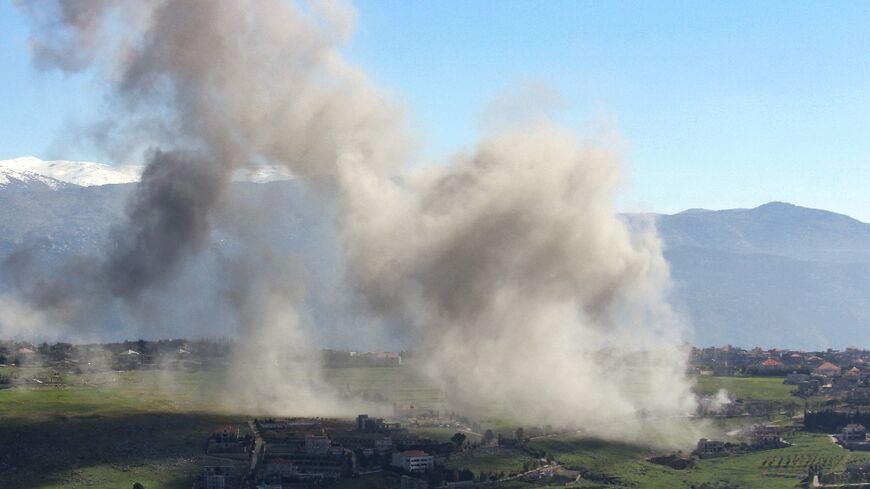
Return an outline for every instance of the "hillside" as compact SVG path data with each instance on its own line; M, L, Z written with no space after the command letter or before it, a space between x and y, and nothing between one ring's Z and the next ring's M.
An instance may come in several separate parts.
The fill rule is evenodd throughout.
M769 203L753 209L738 209L718 211L696 210L658 217L658 226L666 246L666 257L671 265L677 300L690 315L695 331L694 342L704 345L719 345L729 343L745 346L763 345L812 348L866 345L866 333L870 320L870 225L840 214L782 203Z

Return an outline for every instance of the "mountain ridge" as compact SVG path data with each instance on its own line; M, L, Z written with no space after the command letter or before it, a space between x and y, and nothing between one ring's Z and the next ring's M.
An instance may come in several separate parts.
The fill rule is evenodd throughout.
M861 344L870 322L870 224L833 212L774 202L749 209L711 210L654 215L671 270L673 303L693 327L689 340L698 345L764 345L813 349ZM101 253L112 226L123 219L125 201L136 185L128 183L111 185L67 186L48 192L35 188L0 189L0 262L22 246L35 249L48 257L48 262L61 262L63 257ZM261 217L275 247L289 256L300 255L312 268L309 275L324 283L316 287L325 291L339 286L340 278L333 270L337 254L330 215L305 195L305 186L294 180L266 183L234 182L227 197L245 200L252 209L267 204L271 212ZM649 215L625 214L629 226L649 221ZM219 227L215 232L215 241L226 242L233 234Z

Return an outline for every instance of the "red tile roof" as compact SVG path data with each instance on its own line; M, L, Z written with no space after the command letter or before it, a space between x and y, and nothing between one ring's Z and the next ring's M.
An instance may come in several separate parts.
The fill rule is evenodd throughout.
M423 451L419 450L407 450L409 451L405 451L401 452L401 455L407 457L422 457L429 456L429 454Z

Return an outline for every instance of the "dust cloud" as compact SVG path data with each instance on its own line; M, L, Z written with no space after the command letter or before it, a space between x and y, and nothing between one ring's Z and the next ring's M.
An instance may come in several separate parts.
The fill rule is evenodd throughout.
M614 202L623 179L618 145L606 139L583 141L543 118L500 128L468 151L438 165L415 164L416 139L406 128L403 106L340 53L352 36L356 12L348 5L332 2L299 3L279 0L192 2L184 0L75 2L19 0L19 7L34 19L32 51L37 67L92 76L108 88L96 143L108 153L148 163L141 182L129 202L124 222L110 236L107 252L74 281L87 280L89 287L67 287L65 279L51 284L57 304L118 302L134 309L150 291L167 288L192 259L212 246L214 225L232 204L227 192L235 171L280 166L307 182L321 205L337 209L335 221L345 280L360 310L390 325L381 333L408 336L418 367L444 390L452 404L468 414L581 427L594 435L612 439L643 439L657 420L693 412L695 401L685 377L686 355L681 349L683 325L668 305L669 274L654 226L632 232L617 215ZM259 237L257 212L248 214L249 229L240 233L242 249L223 257L219 282L203 280L231 309L239 344L232 377L251 410L337 414L354 412L353 400L343 399L323 381L309 304L306 266ZM50 315L53 305L35 302L26 285L20 288L27 304ZM196 329L209 336L208 320ZM509 106L499 115L518 113Z

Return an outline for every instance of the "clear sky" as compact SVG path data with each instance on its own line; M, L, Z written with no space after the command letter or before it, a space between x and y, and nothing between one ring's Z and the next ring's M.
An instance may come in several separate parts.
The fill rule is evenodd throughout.
M579 129L615 125L628 144L627 161L631 178L625 200L627 208L671 213L692 207L718 208L752 207L774 199L842 212L870 222L870 62L870 2L750 2L492 1L410 1L358 0L359 29L346 54L407 103L412 122L426 138L427 155L441 156L471 144L481 133L485 110L498 95L524 83L544 83L562 94L557 119ZM62 142L65 123L82 118L98 102L92 85L55 74L39 75L29 66L26 23L10 3L0 3L0 159L32 154L45 158L101 159Z

